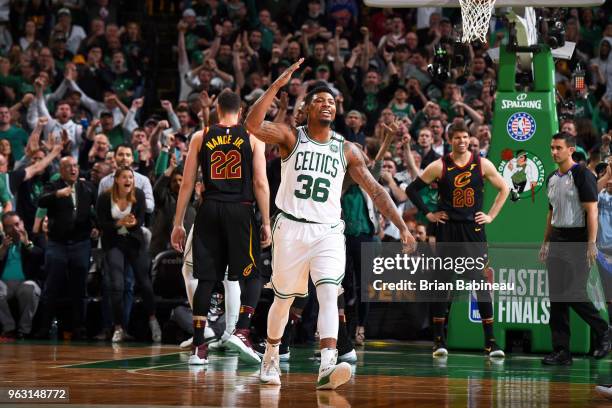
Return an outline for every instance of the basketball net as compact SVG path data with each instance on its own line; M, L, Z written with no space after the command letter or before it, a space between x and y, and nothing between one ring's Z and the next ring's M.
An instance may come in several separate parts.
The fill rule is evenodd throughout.
M463 29L462 42L467 43L479 40L484 43L488 42L486 38L493 9L494 8L495 0L459 0L461 8L462 22Z

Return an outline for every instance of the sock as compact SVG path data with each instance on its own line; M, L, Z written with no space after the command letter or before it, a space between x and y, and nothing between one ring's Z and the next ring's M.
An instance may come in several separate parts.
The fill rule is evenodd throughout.
M338 337L337 342L338 354L341 355L345 354L353 350L354 346L349 337L347 328L346 323L346 319L345 315L339 315L339 320Z
M241 305L238 320L236 327L238 329L249 329L251 317L254 313L260 297L262 286L262 282L256 274L248 279L241 282Z
M278 356L279 352L280 341L279 341L275 343L270 343L269 339L266 340L266 345L265 356Z
M236 330L243 329L249 329L251 318L256 310L254 308L250 306L243 305L240 307L240 311L238 321L236 325Z
M433 327L434 341L444 343L445 341L444 328L445 322L445 318L443 317L434 317L433 320Z
M201 346L204 342L204 331L206 324L206 318L210 309L211 298L214 281L199 280L197 288L194 294L193 320L194 336L194 340L193 342L194 346Z
M204 332L206 324L206 320L202 318L195 319L194 317L193 324L194 333L193 342L194 346L199 346L203 344L204 342Z
M189 303L191 308L193 309L193 298L198 284L198 280L193 277L193 261L192 248L193 228L191 228L189 232L187 240L185 245L185 249L183 257L184 260L182 268L182 273L184 278L186 291Z
M240 282L238 281L229 281L226 277L223 281L223 283L225 294L225 307L226 319L225 317L226 327L225 331L231 335L236 327L239 315L241 293Z
M490 343L494 343L495 341L493 329L493 318L488 318L490 319L482 319L482 324L484 333L485 341L485 346L489 346Z

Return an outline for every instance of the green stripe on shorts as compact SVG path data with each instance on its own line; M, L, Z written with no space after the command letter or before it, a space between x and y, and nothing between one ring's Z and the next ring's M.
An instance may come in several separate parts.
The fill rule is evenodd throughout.
M315 287L319 286L320 284L324 284L328 283L333 284L340 285L345 275L346 274L342 274L339 278L335 279L327 278L321 279L314 283Z
M306 297L308 296L308 292L304 293L300 293L286 294L279 292L271 281L273 292L274 290L275 296L276 296L280 298L285 299L296 297Z

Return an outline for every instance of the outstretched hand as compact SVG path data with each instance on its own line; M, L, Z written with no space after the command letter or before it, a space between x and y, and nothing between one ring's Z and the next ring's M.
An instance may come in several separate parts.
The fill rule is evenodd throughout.
M304 61L304 58L300 58L298 61L293 64L288 68L278 77L274 83L274 85L278 86L280 88L286 85L290 80L295 71L299 70L298 69Z
M388 125L384 123L381 123L382 126L387 134L390 134L394 136L397 134L400 129L402 124L400 120L395 120Z

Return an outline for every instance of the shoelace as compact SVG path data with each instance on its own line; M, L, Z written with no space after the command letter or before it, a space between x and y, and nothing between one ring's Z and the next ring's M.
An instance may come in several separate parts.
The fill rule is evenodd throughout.
M335 358L332 356L326 361L321 361L321 367L324 367L324 369L329 369L327 368L331 367L335 366L337 362L337 358Z
M278 374L280 371L275 357L271 357L267 362L264 362L264 370L266 374L270 374L270 372L273 368Z

